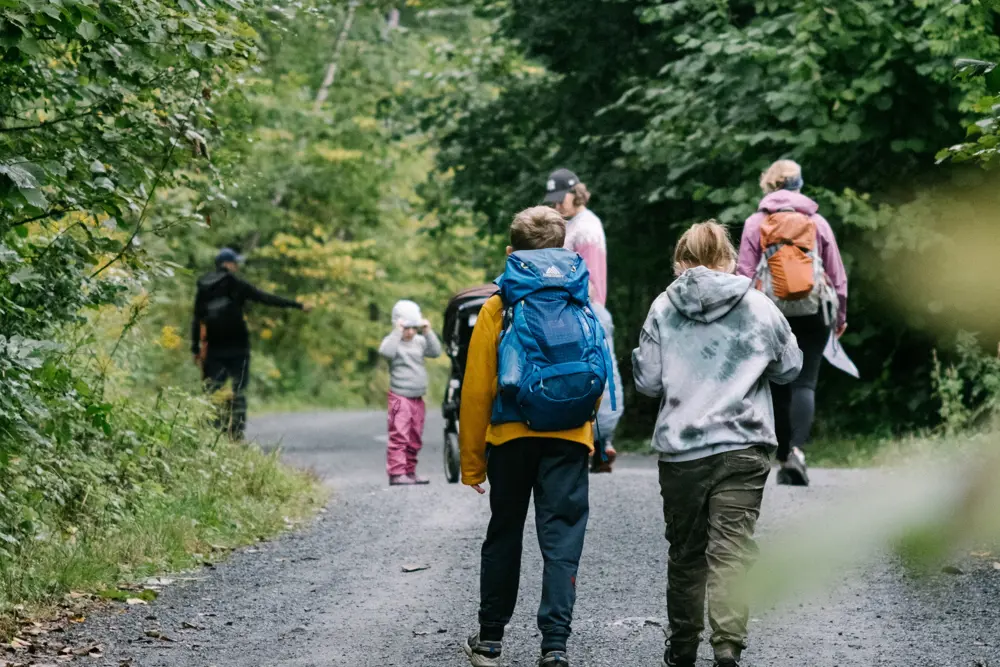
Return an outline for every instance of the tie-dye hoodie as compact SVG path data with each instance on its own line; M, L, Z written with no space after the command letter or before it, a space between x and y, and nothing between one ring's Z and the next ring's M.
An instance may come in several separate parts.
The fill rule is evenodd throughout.
M769 381L782 384L795 380L801 369L802 354L785 318L767 296L753 289L748 278L697 267L685 272L653 302L640 335L639 347L633 351L633 370L636 389L645 396L663 397L651 443L663 462L683 462L756 445L777 446Z

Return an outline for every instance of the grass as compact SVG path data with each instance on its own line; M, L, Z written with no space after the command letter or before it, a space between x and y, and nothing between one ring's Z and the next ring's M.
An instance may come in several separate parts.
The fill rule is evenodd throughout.
M313 475L284 466L275 454L265 454L254 448L222 442L213 449L213 466L191 465L188 469L175 471L176 484L161 493L152 493L124 519L102 524L98 516L71 535L34 542L0 565L0 636L10 637L24 619L50 614L67 593L95 593L145 579L151 575L190 568L218 558L225 552L275 535L312 515L325 502L325 493Z

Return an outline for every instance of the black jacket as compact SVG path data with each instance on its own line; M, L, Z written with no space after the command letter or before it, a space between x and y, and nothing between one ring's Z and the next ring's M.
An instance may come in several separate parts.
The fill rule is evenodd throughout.
M200 325L206 324L207 344L210 351L249 352L250 347L249 334L243 311L247 301L287 308L303 308L299 302L264 292L226 270L218 270L202 276L198 281L192 326L192 353L198 355L200 348Z

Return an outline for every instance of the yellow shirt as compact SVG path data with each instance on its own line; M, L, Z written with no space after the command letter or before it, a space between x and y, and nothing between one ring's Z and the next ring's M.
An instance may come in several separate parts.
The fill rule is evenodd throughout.
M527 437L557 438L579 443L593 451L593 429L591 421L575 429L550 432L533 431L522 423L514 422L494 425L490 423L493 404L497 391L497 352L499 336L502 329L503 307L499 295L494 295L483 305L472 333L462 388L459 435L462 482L467 485L481 484L486 478L486 444L498 446L515 439Z

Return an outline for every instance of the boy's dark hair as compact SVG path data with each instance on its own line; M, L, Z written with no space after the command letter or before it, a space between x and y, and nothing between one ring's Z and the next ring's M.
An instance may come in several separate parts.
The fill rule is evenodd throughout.
M565 242L566 227L564 219L553 209L547 206L536 206L522 211L515 216L510 227L510 244L515 251L563 247Z

